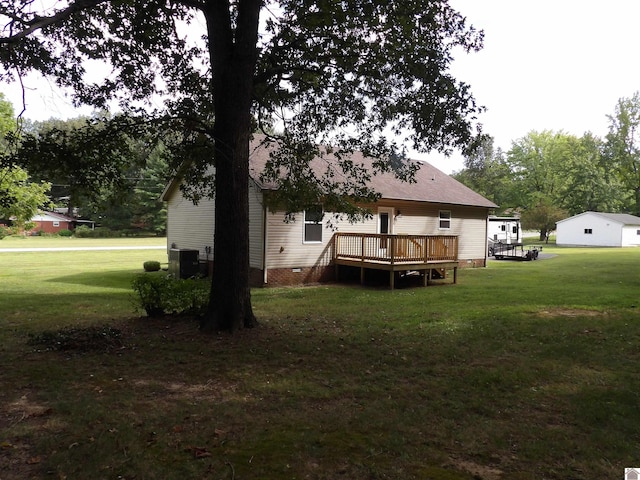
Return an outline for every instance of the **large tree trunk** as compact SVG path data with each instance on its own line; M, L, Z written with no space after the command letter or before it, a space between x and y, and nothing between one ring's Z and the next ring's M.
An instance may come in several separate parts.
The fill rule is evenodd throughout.
M252 309L249 282L249 209L248 200L249 178L249 144L251 132L251 107L254 75L257 55L256 47L261 0L239 0L235 32L232 26L228 1L209 0L205 15L207 19L210 53L213 76L215 119L214 133L216 178L215 183L215 223L213 276L208 311L200 326L205 331L233 331L246 327L254 327L257 323Z

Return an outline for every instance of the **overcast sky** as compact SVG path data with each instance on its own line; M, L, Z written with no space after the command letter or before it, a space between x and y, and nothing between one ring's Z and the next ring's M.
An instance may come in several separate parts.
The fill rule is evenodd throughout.
M493 136L497 147L508 150L512 141L522 137L532 130L560 130L579 136L588 131L603 137L608 129L607 115L613 114L617 99L631 96L640 89L640 36L636 27L640 17L640 1L634 0L535 0L450 0L451 5L467 17L468 22L485 31L485 48L478 53L458 53L452 69L454 76L470 85L478 102L488 108L480 119L485 132ZM68 102L49 85L40 81L30 80L27 84L27 119L42 120L54 117L63 118L85 113L72 110ZM438 155L424 157L447 173L462 169L462 159L458 154L447 160ZM0 85L0 90L5 93L18 112L22 105L18 88Z
M451 5L467 17L468 22L485 31L485 46L481 52L457 55L452 71L457 78L470 84L477 100L488 109L480 118L485 132L495 137L495 146L508 150L512 142L533 130L559 130L579 136L588 131L602 137L608 132L608 115L613 114L617 101L623 97L630 97L640 89L640 37L638 30L640 3L636 0L609 0L605 1L581 0L451 0ZM438 167L448 173L462 168L460 156L449 160L428 159Z

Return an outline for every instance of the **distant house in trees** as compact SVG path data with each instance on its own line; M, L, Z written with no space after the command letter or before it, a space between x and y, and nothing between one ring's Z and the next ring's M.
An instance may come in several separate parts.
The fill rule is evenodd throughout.
M557 222L556 227L556 245L620 247L640 246L640 217L627 214L592 212L588 211Z
M75 226L75 219L72 218L65 215L53 212L41 211L32 217L30 221L36 225L29 232L34 233L40 232L47 233L56 233L62 230L73 230Z
M486 266L488 233L488 214L496 205L426 162L422 161L414 183L404 183L391 174L372 176L371 187L383 196L378 202L369 206L371 217L358 223L339 222L336 229L327 228L325 222L333 216L319 207L295 214L295 221L285 222L285 211L271 209L266 200L276 187L261 180L260 176L269 157L269 148L253 142L250 159L249 224L251 281L254 286L290 285L334 280L345 271L360 271L361 281L369 270L385 270L389 272L391 288L395 277L402 271L416 270L422 274L426 283L435 275L443 274L445 269L454 269L454 277L458 267ZM167 240L169 258L177 250L194 250L203 262L212 260L214 233L214 200L201 199L196 206L182 195L179 179L173 179L161 196L168 206ZM351 160L365 165L373 161L356 152Z

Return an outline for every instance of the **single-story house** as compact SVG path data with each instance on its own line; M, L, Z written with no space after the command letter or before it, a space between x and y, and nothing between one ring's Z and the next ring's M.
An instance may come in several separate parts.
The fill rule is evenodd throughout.
M556 227L556 245L584 246L623 247L640 245L640 217L627 214L594 212L588 211L557 222Z
M75 219L59 213L43 211L40 211L31 218L30 222L32 222L36 225L30 230L33 233L39 232L50 233L48 234L56 233L62 230L72 230L75 226Z
M389 271L392 289L394 276L401 271L420 271L427 282L439 273L444 274L447 268L457 272L457 267L486 266L487 252L487 219L489 213L496 205L426 162L421 162L414 183L405 183L388 174L372 176L371 185L382 197L377 203L370 205L371 217L358 223L341 222L329 228L323 220L331 218L331 213L317 209L296 214L295 221L285 221L285 211L272 211L264 200L275 187L261 182L260 175L269 157L269 148L254 140L250 157L250 186L249 190L251 283L255 286L271 286L310 283L335 280L342 271L359 269L363 281L366 269L381 269ZM174 179L166 187L161 197L168 206L167 243L169 257L176 250L197 250L201 261L212 260L214 229L214 200L201 199L196 206L181 194L179 179ZM351 157L354 162L366 164L371 161L358 152Z

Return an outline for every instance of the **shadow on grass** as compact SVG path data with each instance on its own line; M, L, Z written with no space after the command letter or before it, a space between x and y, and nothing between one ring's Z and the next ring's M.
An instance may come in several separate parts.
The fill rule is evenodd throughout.
M19 371L0 375L22 388L7 405L26 395L52 409L46 420L58 428L33 432L44 465L60 476L77 477L83 474L154 478L234 478L303 478L326 479L416 478L455 479L614 478L637 450L638 438L631 427L640 424L640 411L635 408L640 382L633 374L635 361L627 340L638 336L638 327L619 317L552 317L474 318L451 328L444 321L418 325L399 319L395 325L375 319L365 324L322 314L299 317L268 317L260 328L231 335L201 335L191 320L168 318L122 322L124 351L111 355L93 354L65 357L55 353L32 354Z
M61 283L104 288L131 289L131 282L137 275L146 274L141 270L118 270L114 271L87 272L47 279L48 283Z

